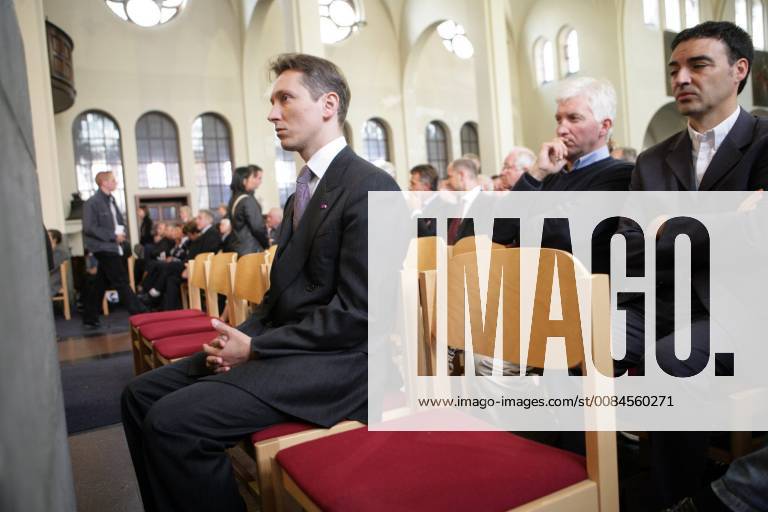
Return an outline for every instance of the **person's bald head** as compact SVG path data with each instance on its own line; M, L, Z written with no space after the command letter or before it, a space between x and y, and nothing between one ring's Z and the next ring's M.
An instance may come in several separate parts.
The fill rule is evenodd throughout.
M272 207L268 212L266 218L266 223L268 228L273 229L277 228L281 224L283 217L283 209L276 207Z

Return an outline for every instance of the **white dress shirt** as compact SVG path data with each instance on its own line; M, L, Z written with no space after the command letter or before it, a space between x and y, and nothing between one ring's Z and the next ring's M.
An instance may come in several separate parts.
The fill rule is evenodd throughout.
M738 105L736 110L728 117L715 127L702 134L693 129L689 122L688 127L688 132L692 142L692 159L694 166L696 178L696 188L700 186L704 174L721 144L732 128L738 118L741 109Z
M312 174L309 184L310 197L313 195L319 182L322 178L333 160L344 148L347 144L343 135L330 142L314 153L306 164L309 168Z

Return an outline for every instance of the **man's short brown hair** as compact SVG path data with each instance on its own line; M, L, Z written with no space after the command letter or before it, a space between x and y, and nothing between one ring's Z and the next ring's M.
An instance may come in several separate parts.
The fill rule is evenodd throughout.
M438 174L435 168L429 164L419 164L410 170L410 175L417 175L417 179L423 184L427 186L429 191L436 191L438 183Z
M323 94L330 92L336 93L339 98L339 105L337 115L339 126L345 121L351 97L351 93L345 77L335 64L325 59L307 54L295 53L286 53L278 56L270 65L270 70L276 77L288 70L302 72L302 82L315 101Z

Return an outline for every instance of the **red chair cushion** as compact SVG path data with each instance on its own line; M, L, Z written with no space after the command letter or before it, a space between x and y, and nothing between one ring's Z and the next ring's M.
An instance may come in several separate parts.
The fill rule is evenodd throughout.
M311 424L299 422L288 422L271 426L251 435L251 442L255 443L279 437L313 429L318 427Z
M168 359L174 359L189 356L195 353L202 351L202 345L209 342L219 334L213 330L194 333L191 333L163 338L157 340L153 342L153 350L160 355Z
M155 340L172 336L212 330L211 318L207 316L198 316L189 318L172 320L163 322L155 322L139 327L139 331L142 336L149 340Z
M285 449L278 453L277 460L303 491L324 511L383 511L508 510L587 479L584 457L537 443L506 432L370 432L366 429L356 429Z
M163 321L203 316L205 315L202 311L195 309L183 309L185 310L162 311L136 314L129 317L129 324L134 327L139 327L143 325L159 321Z

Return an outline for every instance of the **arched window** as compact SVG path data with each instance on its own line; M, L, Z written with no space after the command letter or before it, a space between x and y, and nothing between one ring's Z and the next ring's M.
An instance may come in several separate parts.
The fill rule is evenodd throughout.
M755 49L761 50L765 50L764 11L763 0L752 0L752 38Z
M381 160L386 161L390 161L388 136L388 132L384 122L375 118L371 118L364 124L362 134L362 156L369 161L373 162Z
M343 134L348 146L352 149L354 149L353 142L353 132L351 127L348 121L345 121L342 126Z
M664 0L664 9L665 29L671 31L677 32L681 30L682 26L679 0Z
M554 80L554 51L552 42L544 38L539 38L534 45L534 60L536 71L537 80L539 84L544 84Z
M73 139L77 185L82 198L87 199L98 190L94 180L97 173L105 171L112 171L117 181L117 190L114 196L117 204L122 213L126 213L126 202L124 182L120 133L119 127L113 118L105 113L97 111L86 111L79 115L73 122Z
M460 141L462 154L473 154L479 156L480 154L479 139L477 125L472 122L467 122L462 125L460 132Z
M178 187L182 185L179 159L178 132L175 124L169 116L160 112L149 112L140 117L136 124L136 138L138 165L139 188L159 188Z
M208 113L197 116L192 126L192 143L195 162L196 183L198 190L198 208L214 208L220 204L228 202L230 195L230 188L232 169L231 146L230 131L227 122L217 114Z
M656 28L658 28L659 24L659 0L643 0L643 13L644 21L645 25Z
M734 5L735 23L742 28L747 31L749 30L748 21L747 0L735 0Z
M700 13L699 0L685 0L685 23L687 28L689 28L699 24L700 22Z
M568 27L566 27L561 30L560 37L560 41L562 61L562 70L566 76L576 73L580 70L580 63L578 37L576 30Z
M449 158L450 160L447 128L440 121L431 121L426 128L426 135L427 155L428 163L434 166L438 171L440 176L445 177Z

